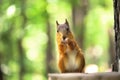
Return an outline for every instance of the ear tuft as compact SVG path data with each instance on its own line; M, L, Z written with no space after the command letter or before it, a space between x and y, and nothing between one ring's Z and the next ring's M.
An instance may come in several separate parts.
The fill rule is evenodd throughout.
M65 20L65 24L69 26L69 24L66 18Z
M56 21L57 27L59 25L58 21Z

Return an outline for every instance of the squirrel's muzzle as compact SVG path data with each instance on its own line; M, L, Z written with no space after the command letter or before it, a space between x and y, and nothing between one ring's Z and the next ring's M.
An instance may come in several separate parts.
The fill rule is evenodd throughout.
M66 36L63 36L63 40L67 39L66 38Z

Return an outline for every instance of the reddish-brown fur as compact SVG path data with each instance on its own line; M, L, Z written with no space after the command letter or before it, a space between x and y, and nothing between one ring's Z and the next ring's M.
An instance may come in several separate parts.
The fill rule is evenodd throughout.
M69 25L66 19L66 22L63 24L59 24L56 20L57 26L57 31L58 29L57 34L57 42L59 54L59 58L58 65L59 68L62 73L77 72L82 72L80 73L84 72L85 62L85 60L80 48L78 46L75 40L71 31L69 30L71 29L67 30L68 27L69 29ZM65 38L63 41L63 36L65 36Z

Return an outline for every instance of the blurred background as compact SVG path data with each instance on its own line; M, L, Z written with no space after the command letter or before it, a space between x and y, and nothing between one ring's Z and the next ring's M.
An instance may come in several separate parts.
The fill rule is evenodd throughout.
M56 45L56 36L55 38L56 32L56 21L57 19L59 23L64 23L66 18L69 21L70 27L79 45L84 53L86 62L86 69L85 71L90 73L95 72L110 72L111 70L111 65L114 59L114 32L113 25L114 21L113 10L113 0L0 0L0 80L47 80L47 77L48 73L58 73L59 71L57 67L58 53Z

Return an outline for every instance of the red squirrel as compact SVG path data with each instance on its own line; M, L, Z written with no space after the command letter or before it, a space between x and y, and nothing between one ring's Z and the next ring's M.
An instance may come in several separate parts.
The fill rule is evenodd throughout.
M59 24L57 20L56 22L57 26L57 30L56 34L58 35L56 35L57 41L57 45L59 54L58 65L59 68L61 73L72 73L70 72L74 73L76 72L79 73L83 73L84 71L85 63L85 59L83 54L81 50L76 42L72 33L70 29L69 24L67 20L68 19L66 19L64 24Z

